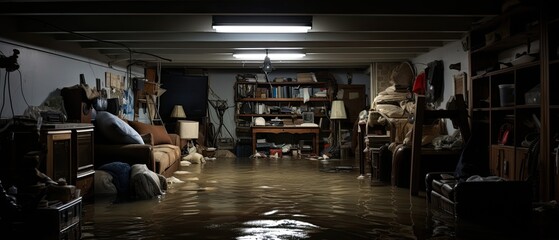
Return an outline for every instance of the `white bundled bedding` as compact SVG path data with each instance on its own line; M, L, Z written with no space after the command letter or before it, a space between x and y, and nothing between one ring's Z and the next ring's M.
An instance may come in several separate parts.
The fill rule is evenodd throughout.
M407 118L407 113L414 112L414 104L408 100L408 92L402 92L396 91L396 87L394 85L387 88L383 91L378 94L374 99L371 108L371 110L380 112L388 117L393 118Z

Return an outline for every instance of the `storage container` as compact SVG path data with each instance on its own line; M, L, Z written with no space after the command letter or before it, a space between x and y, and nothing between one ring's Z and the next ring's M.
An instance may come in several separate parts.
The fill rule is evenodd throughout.
M498 84L500 96L500 106L504 107L505 106L514 106L515 100L515 93L514 95L515 88L514 84L500 84L499 86Z
M533 88L524 94L526 104L539 104L540 102L541 93L540 92L540 83Z

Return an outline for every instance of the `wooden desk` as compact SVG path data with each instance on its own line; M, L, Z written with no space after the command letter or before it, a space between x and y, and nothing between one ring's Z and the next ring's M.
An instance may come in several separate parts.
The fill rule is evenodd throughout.
M304 127L293 125L289 126L251 126L252 138L252 148L253 154L256 150L256 142L257 140L256 135L260 133L265 133L278 134L282 133L295 134L313 134L313 152L318 155L319 149L319 141L320 127Z

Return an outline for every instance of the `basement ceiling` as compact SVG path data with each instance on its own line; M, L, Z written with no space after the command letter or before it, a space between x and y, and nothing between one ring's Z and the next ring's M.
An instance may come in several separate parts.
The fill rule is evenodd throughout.
M0 3L0 21L5 25L0 36L21 42L93 56L98 60L111 64L124 65L131 63L155 66L159 63L164 67L209 68L257 68L263 61L251 61L234 59L233 54L248 50L266 52L291 50L307 54L302 60L272 61L273 68L366 68L373 62L398 62L408 60L454 41L463 40L470 29L481 21L499 14L501 7L500 1L477 0L447 0L425 1L394 0L344 1L322 0L292 0L272 1L256 0L236 1L232 0L132 1L13 1ZM225 15L312 16L312 28L309 33L281 34L264 34L216 33L211 27L213 15Z

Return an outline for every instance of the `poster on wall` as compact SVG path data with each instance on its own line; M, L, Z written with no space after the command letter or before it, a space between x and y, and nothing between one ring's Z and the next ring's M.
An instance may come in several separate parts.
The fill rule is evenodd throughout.
M469 101L467 99L467 75L465 72L461 72L461 73L454 75L454 95L461 94L463 95L464 99L465 102Z

